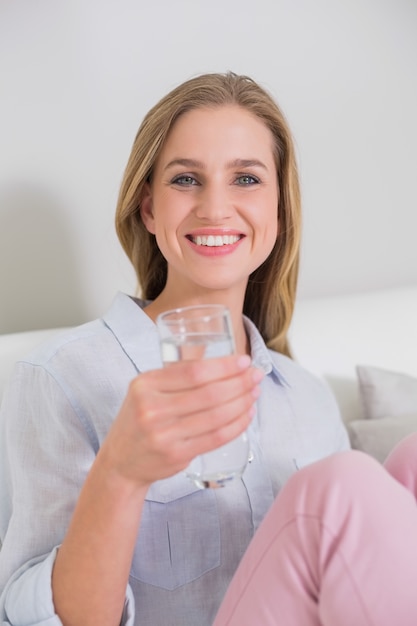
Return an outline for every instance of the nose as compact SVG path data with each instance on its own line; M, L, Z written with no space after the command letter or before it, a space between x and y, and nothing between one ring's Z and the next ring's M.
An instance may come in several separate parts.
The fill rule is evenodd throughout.
M207 222L220 223L228 219L232 216L233 209L233 205L229 194L227 188L220 184L212 184L203 186L199 195L195 210L195 213L198 218Z

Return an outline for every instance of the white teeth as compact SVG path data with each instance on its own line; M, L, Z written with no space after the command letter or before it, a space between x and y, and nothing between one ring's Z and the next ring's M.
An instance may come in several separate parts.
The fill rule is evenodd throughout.
M206 236L202 235L197 236L192 238L192 240L195 244L200 246L219 247L225 245L229 245L237 242L241 238L237 235L226 235L222 236L218 235L217 236L211 235Z

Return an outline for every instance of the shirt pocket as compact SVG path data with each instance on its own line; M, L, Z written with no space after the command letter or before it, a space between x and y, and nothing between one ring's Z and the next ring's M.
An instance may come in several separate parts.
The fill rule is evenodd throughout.
M143 510L142 518L132 564L131 575L140 581L166 589L172 590L188 583L220 565L220 525L215 494L213 490L197 488L182 472L171 478L155 482L148 491Z

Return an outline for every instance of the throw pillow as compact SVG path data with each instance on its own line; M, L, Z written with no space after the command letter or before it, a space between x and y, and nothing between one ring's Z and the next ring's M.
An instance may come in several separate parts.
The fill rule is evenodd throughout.
M359 384L359 390L362 403L364 410L364 417L367 419L380 419L384 417L394 417L406 414L417 412L417 378L401 373L385 370L380 368L360 365L356 368Z
M417 430L417 409L414 413L392 417L384 417L377 420L362 419L349 422L348 429L352 448L368 453L382 463L397 443L409 434Z

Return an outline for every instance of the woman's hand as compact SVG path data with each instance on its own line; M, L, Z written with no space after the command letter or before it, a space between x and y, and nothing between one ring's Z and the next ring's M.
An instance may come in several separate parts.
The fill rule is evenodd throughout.
M171 476L185 468L195 456L220 446L235 438L247 428L253 415L255 401L259 394L258 384L264 375L260 371L250 366L250 357L234 355L215 359L177 362L161 369L140 374L130 384L126 398L99 453L114 473L130 481L137 487L146 487L156 480Z

